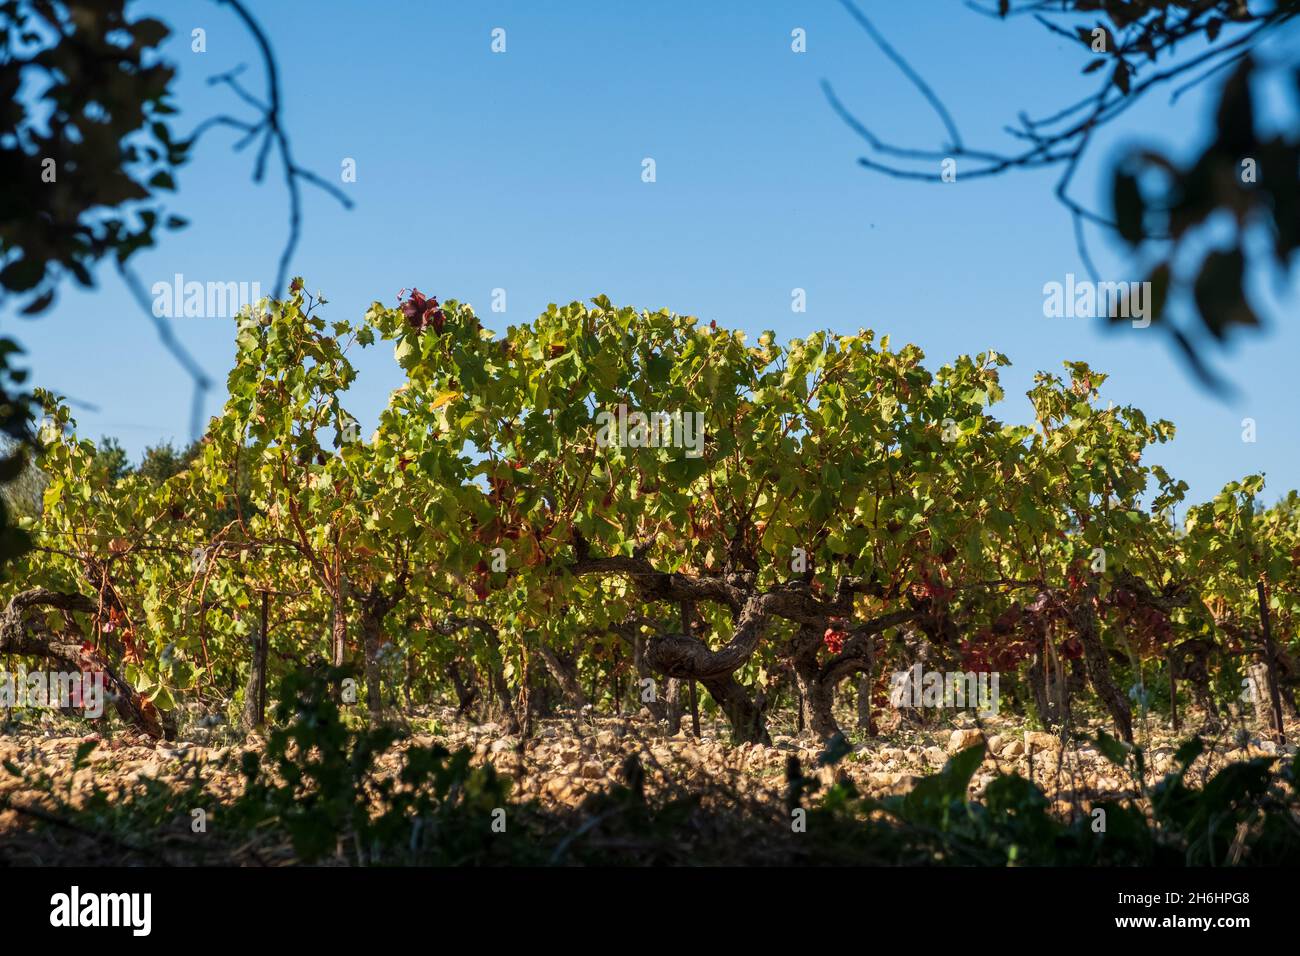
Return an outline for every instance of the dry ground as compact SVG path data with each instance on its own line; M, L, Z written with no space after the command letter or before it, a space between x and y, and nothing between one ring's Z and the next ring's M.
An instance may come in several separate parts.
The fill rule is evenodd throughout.
M456 719L452 708L433 708L408 722L414 744L440 743L453 750L466 746L513 781L512 800L537 802L546 811L581 811L584 800L622 780L622 768L629 754L639 755L649 794L730 793L729 799L775 812L781 807L788 759L796 757L806 772L819 774L826 782L843 773L863 792L878 796L905 791L921 776L938 771L950 755L985 737L990 754L972 782L971 795L976 798L998 770L1031 778L1052 797L1061 815L1078 812L1098 797L1133 793L1135 783L1106 759L1088 739L1104 721L1080 728L1065 747L1057 735L1026 729L1021 719L997 717L977 723L963 714L939 727L903 729L866 741L851 733L854 751L832 769L815 767L824 746L809 733L774 732L772 746L729 743L724 725L705 720L700 738L691 735L689 715L680 734L671 737L647 716L541 719L524 745L494 724ZM183 785L201 766L213 807L238 793L243 783L238 767L242 751L261 745L259 735L240 736L225 728L190 730L182 741L154 743L119 728L108 734L87 733L87 725L46 711L20 724L10 723L0 737L0 758L22 771L23 777L0 769L0 800L31 811L0 810L0 865L115 861L125 847L49 818L33 833L37 818L54 804L25 778L45 775L73 806L83 800L92 781L102 788L153 780ZM1209 748L1190 777L1197 784L1227 762L1296 751L1294 744L1280 746L1243 723L1206 738ZM1155 717L1137 721L1138 742L1147 752L1150 783L1171 768L1173 753L1190 732L1177 734ZM156 845L184 848L196 841L182 814ZM292 862L291 852L264 847L245 862L271 864ZM84 768L72 773L77 748L90 739L97 743ZM1287 726L1287 740L1300 738L1300 722ZM77 846L82 859L68 860L70 846Z

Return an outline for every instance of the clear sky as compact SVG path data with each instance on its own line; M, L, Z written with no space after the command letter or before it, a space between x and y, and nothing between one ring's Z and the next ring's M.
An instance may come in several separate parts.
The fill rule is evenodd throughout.
M1054 172L962 182L929 185L883 178L856 165L866 146L831 112L818 86L826 78L850 108L895 142L938 147L944 130L918 94L834 0L795 2L385 0L277 0L253 3L279 57L287 122L299 163L338 183L357 203L350 213L319 191L308 191L304 235L291 269L330 299L325 317L358 319L373 299L394 303L402 286L469 301L497 331L559 303L606 293L617 303L672 310L785 339L817 329L872 329L922 346L931 366L991 347L1011 356L1000 417L1026 422L1032 372L1083 359L1111 375L1102 396L1175 421L1180 435L1155 456L1202 499L1243 473L1267 472L1270 498L1300 484L1300 418L1295 394L1300 335L1295 294L1256 301L1275 318L1265 334L1244 338L1217 363L1243 394L1228 404L1201 389L1155 330L1108 333L1096 321L1043 317L1043 283L1083 274L1066 212L1050 197ZM135 459L148 443L189 438L190 384L110 269L94 292L65 291L55 309L35 321L9 320L27 349L35 380L99 409L73 408L84 436L116 435ZM944 99L970 146L1010 147L1001 130L1021 110L1047 114L1090 91L1094 78L1079 76L1087 52L1025 19L1000 24L949 0L863 0L863 9ZM260 281L269 290L286 231L287 199L276 172L260 187L250 181L254 152L232 153L233 133L217 132L181 172L174 209L192 223L134 261L143 280ZM154 12L175 30L167 50L178 65L182 131L217 112L250 113L207 77L246 62L249 87L261 91L261 71L253 42L227 10L208 0L140 0L133 12ZM1122 144L1142 141L1185 152L1203 141L1213 85L1170 105L1157 93L1098 144L1077 185L1078 198L1106 209L1103 160ZM233 321L177 318L172 326L217 382L204 414L217 414L233 349ZM369 430L400 373L382 342L356 358L361 375L348 404ZM1093 234L1093 250L1104 279L1139 279L1113 242ZM494 287L508 292L504 316L488 310ZM190 30L206 29L207 52L191 52ZM791 312L791 289L806 289L807 312ZM340 183L343 159L356 159L357 182ZM807 53L791 51L791 30L806 29ZM1240 440L1245 416L1257 420L1257 442ZM506 30L506 53L491 52L491 30ZM642 160L655 159L657 182L642 182Z

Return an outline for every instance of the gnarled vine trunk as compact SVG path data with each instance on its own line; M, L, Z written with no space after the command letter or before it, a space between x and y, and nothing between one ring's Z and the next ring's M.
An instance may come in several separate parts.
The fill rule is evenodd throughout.
M655 720L664 720L667 716L667 705L657 692L659 683L645 661L644 654L646 638L638 632L633 636L633 654L634 668L637 675L637 698L647 709ZM652 681L647 689L645 680Z
M261 604L259 626L253 637L251 659L248 679L245 689L245 699L243 716L244 724L249 729L264 725L267 699L266 685L267 671L267 659L269 635L269 593L264 590L261 594Z
M1204 712L1204 725L1206 730L1214 732L1222 727L1219 711L1212 694L1209 671L1209 657L1214 651L1214 643L1202 638L1194 638L1183 642L1171 649L1168 658L1172 678L1176 681L1184 681L1191 685L1194 698Z
M372 721L380 721L383 713L381 652L384 645L383 627L386 617L397 605L405 594L406 583L404 575L399 578L392 592L385 595L379 584L373 584L360 600L360 619L363 641L364 663L368 710Z
M452 661L448 668L448 672L453 682L458 704L455 716L461 716L469 712L479 698L479 691L474 679L474 671L471 666L468 681L461 673L459 661Z
M0 653L45 657L80 673L103 672L106 687L120 716L138 730L155 739L166 736L163 720L154 706L142 698L118 672L117 668L99 652L86 643L82 634L70 639L50 631L38 614L28 618L28 612L41 608L52 608L63 611L71 625L71 612L95 613L97 605L84 595L52 591L44 588L33 588L15 595L0 616Z
M766 728L763 709L735 679L734 672L752 656L766 627L768 615L766 604L770 595L753 595L745 602L737 617L731 640L716 652L692 634L662 634L650 639L645 650L645 659L648 666L671 679L696 679L703 685L729 720L733 742L771 742ZM675 704L669 699L669 732L678 733L681 718L680 703Z
M822 680L820 664L817 659L817 643L813 643L811 650L802 650L794 657L794 670L801 694L801 704L805 723L818 737L827 738L841 731L833 715L833 687Z
M727 717L730 726L732 743L750 742L771 745L771 739L766 726L764 710L759 702L750 697L747 691L732 675L703 679L701 682Z
M589 700L580 683L575 662L570 658L561 655L554 650L542 644L539 649L547 669L564 694L569 706L579 713L587 706Z
M856 682L857 698L856 702L857 716L857 728L867 731L869 736L874 736L876 731L873 717L872 706L873 681L871 672L865 672L860 674Z
M1115 684L1111 674L1108 658L1100 636L1096 613L1089 597L1070 606L1069 614L1075 633L1083 648L1085 663L1089 678L1098 696L1114 720L1121 737L1127 743L1133 743L1133 736L1131 710L1126 699Z
M501 717L505 722L509 734L515 735L521 732L522 726L516 711L516 701L510 690L504 675L503 667L499 666L490 667L490 681L500 709Z
M682 697L682 682L676 678L668 678L664 683L664 711L668 735L673 736L679 735L684 712Z
M1036 711L1044 726L1049 728L1063 726L1068 722L1070 703L1065 677L1058 655L1053 650L1035 656L1027 672L1027 676L1034 698ZM1045 648L1050 638L1046 635L1043 639Z
M483 665L490 696L496 699L502 719L506 722L508 734L517 734L526 727L517 711L516 702L504 675L504 664L500 656L500 635L490 622L481 618L463 618L453 617L432 626L440 633L450 635L467 628L477 631L489 647L488 660Z

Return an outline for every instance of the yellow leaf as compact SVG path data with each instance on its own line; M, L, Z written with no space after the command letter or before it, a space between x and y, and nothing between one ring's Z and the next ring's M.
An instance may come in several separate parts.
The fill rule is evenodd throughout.
M447 404L459 396L459 392L450 390L439 393L434 399L430 408L437 409Z

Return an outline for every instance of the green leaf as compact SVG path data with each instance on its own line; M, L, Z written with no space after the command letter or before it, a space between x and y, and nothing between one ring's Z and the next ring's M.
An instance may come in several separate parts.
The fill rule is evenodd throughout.
M1126 767L1130 749L1123 743L1112 736L1104 730L1100 730L1096 738L1097 747L1103 755L1114 764L1121 767Z
M74 773L85 765L90 754L96 749L97 741L93 740L83 741L77 748L72 765L72 769Z
M964 805L967 791L972 777L983 761L986 751L986 743L982 741L951 757L939 773L923 778L899 802L892 805L900 816L909 821L946 828L954 805Z
M395 359L403 369L409 369L417 363L419 355L416 347L410 338L404 338L398 342L395 348Z
M160 20L150 17L145 17L136 21L131 25L130 29L136 40L144 47L155 47L165 39L170 33L169 28Z
M852 746L841 731L826 739L824 750L818 755L817 762L819 766L832 766L840 761L853 752Z
M973 776L984 760L988 748L983 740L963 750L949 759L940 774L945 779L948 795L953 799L963 799Z
M18 292L26 291L36 286L45 275L45 262L29 254L6 265L0 272L0 284L11 291Z
M1122 238L1131 245L1140 244L1144 238L1144 204L1136 177L1118 169L1113 179L1112 197L1117 227Z
M1199 737L1195 737L1181 745L1172 758L1185 770L1204 752L1205 748L1204 742Z
M1236 247L1227 251L1213 251L1205 257L1194 285L1194 297L1204 324L1215 337L1221 340L1232 325L1259 326L1259 320L1245 297L1245 262L1242 250Z

